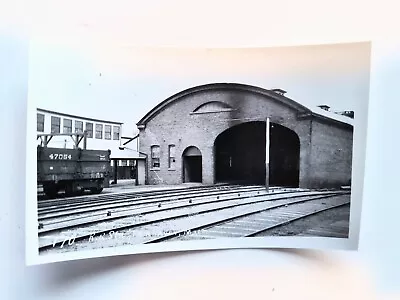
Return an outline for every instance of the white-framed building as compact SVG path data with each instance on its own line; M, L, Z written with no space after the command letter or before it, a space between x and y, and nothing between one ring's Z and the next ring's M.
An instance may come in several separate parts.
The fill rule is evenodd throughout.
M111 164L114 169L114 179L135 179L137 175L139 179L138 185L144 178L144 172L141 171L141 166L144 162L146 156L137 151L137 137L127 136L124 131L124 127L122 122L97 119L74 115L38 108L37 109L37 134L54 134L82 133L87 130L86 149L99 150L110 150L112 159ZM75 143L70 136L55 136L51 138L47 145L48 147L59 148L67 148L71 149L75 147ZM42 142L39 137L37 140L39 146ZM136 171L136 162L138 162L138 171Z

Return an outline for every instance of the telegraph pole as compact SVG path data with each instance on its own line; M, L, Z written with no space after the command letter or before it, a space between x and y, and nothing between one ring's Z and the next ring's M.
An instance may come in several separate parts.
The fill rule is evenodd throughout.
M266 168L265 169L266 174L265 183L267 192L269 192L269 169L270 151L270 118L268 117L266 121L266 149L265 164Z

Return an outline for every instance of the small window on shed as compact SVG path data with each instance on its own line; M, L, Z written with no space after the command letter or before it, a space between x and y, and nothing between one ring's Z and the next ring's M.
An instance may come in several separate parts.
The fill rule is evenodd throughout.
M160 146L156 145L155 145L151 147L151 167L154 168L160 168Z
M168 168L173 169L175 169L175 145L169 145L169 163Z

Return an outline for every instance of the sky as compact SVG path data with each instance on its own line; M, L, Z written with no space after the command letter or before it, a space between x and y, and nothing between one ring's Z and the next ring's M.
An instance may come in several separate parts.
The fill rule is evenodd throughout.
M119 46L115 43L87 44L72 40L52 42L48 40L38 38L32 40L30 47L29 68L29 101L33 101L36 107L82 116L120 122L124 123L123 135L132 136L137 132L136 123L150 110L156 105L174 94L191 87L208 83L231 82L253 85L267 89L280 88L287 91L286 96L308 107L314 107L324 104L328 105L334 110L354 110L356 115L364 109L368 102L369 91L370 45L366 43L361 43L273 48L232 48L228 49L135 47Z

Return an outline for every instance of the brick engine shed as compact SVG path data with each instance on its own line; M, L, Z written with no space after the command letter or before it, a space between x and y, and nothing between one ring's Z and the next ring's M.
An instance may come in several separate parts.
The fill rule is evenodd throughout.
M285 91L277 89L269 90L258 87L233 83L217 83L194 87L176 94L161 102L144 116L137 124L139 131L139 150L147 155L146 168L146 184L179 184L187 182L201 182L205 184L230 183L264 184L268 180L270 186L277 186L311 188L328 188L351 184L353 128L352 118L325 111L321 108L313 110L304 106L285 96ZM267 133L269 133L269 165L266 164Z

